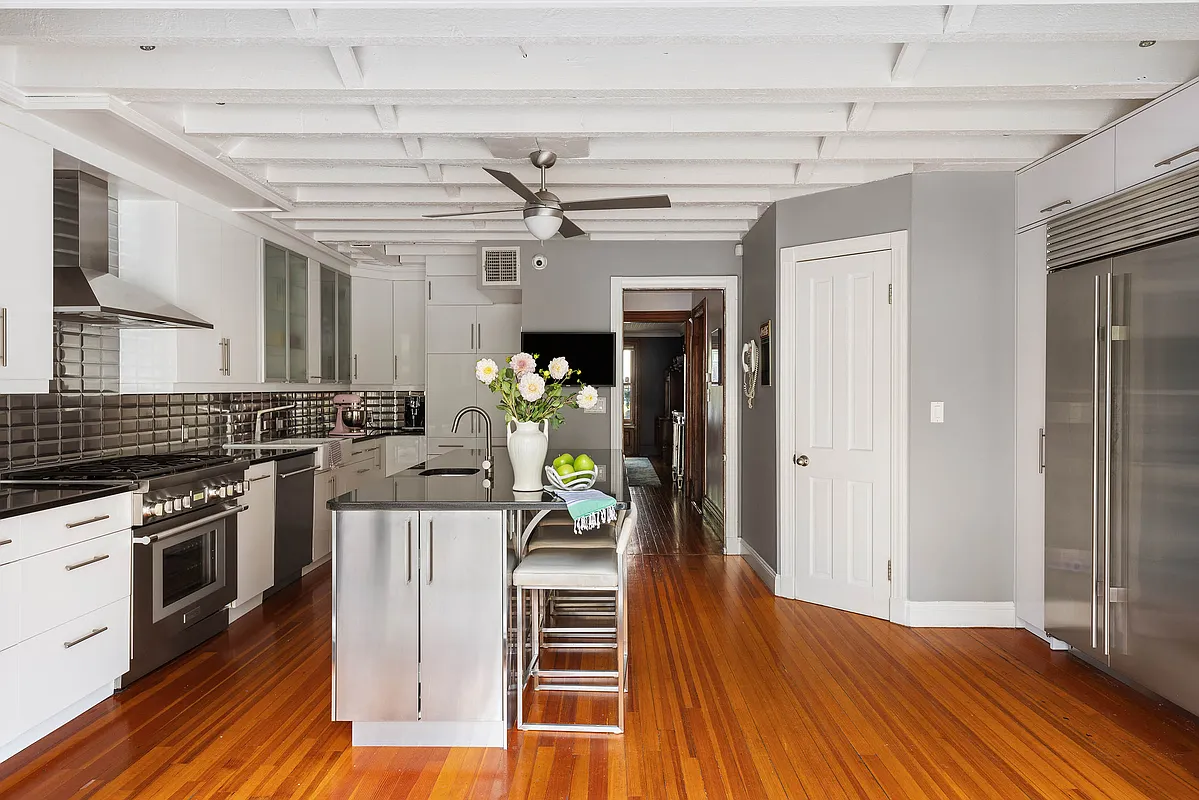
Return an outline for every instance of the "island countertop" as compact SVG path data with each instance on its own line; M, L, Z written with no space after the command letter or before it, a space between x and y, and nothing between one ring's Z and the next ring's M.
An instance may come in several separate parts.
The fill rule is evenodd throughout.
M487 451L478 449L463 449L432 458L424 463L367 484L331 499L326 506L335 511L407 509L414 510L540 510L566 509L566 502L547 491L526 493L513 491L513 471L505 449L494 451L494 464L490 472L481 469ZM594 449L587 451L597 464L605 467L604 480L598 480L593 488L615 497L621 510L629 508L629 494L624 475L622 455L618 450ZM466 475L421 475L423 471L435 469L475 469L479 472Z

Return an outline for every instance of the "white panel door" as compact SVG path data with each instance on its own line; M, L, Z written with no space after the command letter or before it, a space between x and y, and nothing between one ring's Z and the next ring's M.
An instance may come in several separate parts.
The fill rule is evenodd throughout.
M497 304L495 305L479 306L476 310L476 349L481 352L500 352L508 356L519 352L522 314L522 306L514 304Z
M889 285L891 261L889 250L802 262L795 265L797 348L795 355L794 419L796 450L789 466L793 474L796 539L796 598L887 619L891 592L886 569L890 554L890 382L891 370Z
M392 302L392 290L390 281L368 278L354 277L352 287L352 304L353 348L352 381L356 384L392 384L394 371L393 353Z
M428 378L426 390L426 435L437 438L468 438L476 435L476 428L481 432L481 420L474 413L465 418L458 432L454 433L451 429L454 418L462 408L477 404L477 387L482 385L474 377L475 354L431 354L428 358Z
M222 227L222 284L223 306L220 326L221 336L228 339L228 381L242 384L258 382L258 361L262 351L259 339L261 328L259 318L261 308L260 291L261 286L259 261L262 250L261 240L257 236L225 223ZM309 338L310 348L318 349L310 344L319 340Z
M426 328L425 297L425 283L421 281L395 281L393 285L393 380L396 386L419 388L425 386Z
M244 503L249 509L237 516L238 561L237 566L238 592L235 607L246 603L274 585L275 526L275 462L263 464L253 466L246 472L249 488L244 497Z
M223 351L219 341L226 336L223 327L223 319L228 301L222 286L222 263L224 255L222 245L222 222L179 203L177 207L178 233L178 268L175 301L180 307L214 325L214 329L182 329L175 332L178 343L178 359L176 380L181 383L225 383L228 379L223 373Z
M426 349L428 353L477 353L476 324L477 318L475 305L430 305L426 311L427 327Z

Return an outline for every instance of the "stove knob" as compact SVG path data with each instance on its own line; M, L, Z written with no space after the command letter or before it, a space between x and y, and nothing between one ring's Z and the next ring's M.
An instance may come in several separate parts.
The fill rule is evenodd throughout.
M183 499L178 497L173 499L172 505L175 512L181 511L183 508Z
M225 498L229 496L229 486L221 486L218 491L219 498Z
M192 499L191 494L182 498L182 504L183 508L190 509L192 505Z
M219 489L216 487L209 487L207 490L207 497L210 499L217 498L219 495Z
M161 502L159 502L154 504L152 508L152 512L154 516L163 516L165 512L164 508L164 504Z
M236 490L239 495L244 494L246 490L246 485L244 481L239 481L235 484Z

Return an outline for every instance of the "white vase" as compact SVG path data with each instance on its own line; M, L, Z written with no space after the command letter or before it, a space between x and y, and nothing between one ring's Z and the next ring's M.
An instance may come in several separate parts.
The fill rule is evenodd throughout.
M549 419L541 423L531 422L509 422L507 426L507 448L514 474L513 491L541 492L544 485L544 466L548 448Z

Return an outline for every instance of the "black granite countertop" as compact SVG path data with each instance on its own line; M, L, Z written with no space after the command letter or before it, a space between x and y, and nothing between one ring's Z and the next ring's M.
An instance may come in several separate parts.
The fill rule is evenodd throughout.
M525 510L566 509L566 503L548 492L515 493L512 488L513 474L510 462L502 449L495 454L495 463L490 474L480 468L486 454L485 450L464 449L432 458L426 462L341 495L329 501L328 507L334 511L407 509L434 510ZM594 488L616 498L621 509L629 508L629 492L624 475L622 455L619 451L596 449L588 451L599 465L606 467L606 480L596 482ZM421 476L421 471L435 468L460 468L481 470L474 474L463 476Z
M123 482L86 482L56 483L48 482L26 483L0 483L0 519L36 512L132 491L134 487L133 483Z

